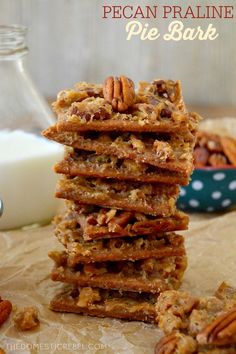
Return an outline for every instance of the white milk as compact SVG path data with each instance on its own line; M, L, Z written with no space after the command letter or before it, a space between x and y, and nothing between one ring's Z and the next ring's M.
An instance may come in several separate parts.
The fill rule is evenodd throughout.
M52 167L55 162L62 158L63 154L63 148L57 144L35 135L18 130L12 132L6 131L0 131L0 199L2 199L4 206L3 214L0 220L0 229L5 229L14 228L35 223L40 223L49 221L57 211L58 203L54 196L55 185L57 180L57 175L53 172Z

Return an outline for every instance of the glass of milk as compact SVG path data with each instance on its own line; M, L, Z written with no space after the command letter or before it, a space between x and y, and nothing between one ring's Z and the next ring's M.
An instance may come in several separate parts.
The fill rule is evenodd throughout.
M41 137L41 131L53 123L55 119L50 109L36 88L26 68L26 59L28 51L25 42L26 28L22 26L0 26L0 142L0 198L4 204L3 214L0 220L0 230L20 227L36 223L44 223L49 221L57 211L58 205L53 195L56 181L56 176L52 170L53 163L62 158L63 151L60 146Z

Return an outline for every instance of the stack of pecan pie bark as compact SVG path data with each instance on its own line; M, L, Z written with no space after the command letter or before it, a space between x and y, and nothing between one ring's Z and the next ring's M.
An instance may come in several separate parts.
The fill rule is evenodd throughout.
M60 92L54 106L58 119L56 124L43 132L44 136L67 146L64 160L56 164L55 171L63 176L57 185L56 196L67 200L66 212L55 219L55 234L66 250L62 252L51 252L50 256L56 264L52 272L52 280L67 283L64 291L52 300L51 305L52 310L147 321L151 322L155 320L155 303L158 296L163 290L179 288L186 265L186 257L183 237L173 231L186 229L188 225L188 216L177 210L175 205L179 192L179 185L187 185L192 171L192 155L199 116L187 111L183 101L179 82L158 80L151 83L141 82L136 93L132 81L124 76L118 78L108 77L102 85L78 83L73 90L67 90Z

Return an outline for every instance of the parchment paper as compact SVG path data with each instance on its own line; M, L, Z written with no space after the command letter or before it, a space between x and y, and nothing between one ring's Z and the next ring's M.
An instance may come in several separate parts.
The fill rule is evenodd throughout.
M53 263L48 259L47 254L52 249L61 248L53 234L51 226L44 226L0 233L0 296L9 300L19 308L31 305L37 306L40 314L40 327L34 331L26 332L20 332L13 326L12 317L0 328L0 347L4 348L7 354L48 353L79 353L98 354L102 353L111 354L153 354L155 343L160 339L161 333L156 326L137 322L129 322L107 319L101 319L71 314L61 314L52 312L48 308L48 303L55 293L60 289L62 285L51 281L49 275ZM222 281L226 281L236 287L236 268L235 264L236 246L236 210L222 215L191 215L190 231L185 231L187 252L189 261L188 268L185 274L182 289L187 290L196 295L204 295L211 294ZM235 123L230 120L231 132L235 127Z
M12 231L0 234L0 248L1 252L0 271L0 293L2 297L10 300L18 307L36 305L40 313L40 328L30 332L19 332L14 328L11 317L0 329L0 345L6 348L8 353L102 353L147 354L152 353L156 342L160 336L160 332L155 326L136 322L128 322L116 320L91 318L78 315L54 313L47 308L50 300L61 285L51 281L49 275L52 263L47 257L47 252L59 245L52 235L52 227L48 226L29 230ZM182 288L198 295L211 294L221 281L225 280L236 286L235 252L236 248L236 211L224 215L191 222L190 230L185 232L186 238L186 244L189 261L188 269L185 274ZM35 344L34 350L30 344Z

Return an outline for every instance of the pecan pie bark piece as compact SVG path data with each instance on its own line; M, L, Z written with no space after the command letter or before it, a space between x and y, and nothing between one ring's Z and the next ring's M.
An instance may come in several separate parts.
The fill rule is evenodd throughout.
M140 132L144 131L163 132L189 132L189 130L196 130L200 117L194 113L188 113L184 108L182 98L179 92L178 83L163 82L159 84L150 85L149 88L141 89L134 99L133 88L127 92L121 97L122 103L120 112L112 108L118 108L118 100L115 101L116 105L112 107L113 103L109 93L109 99L103 98L103 94L100 85L81 83L77 84L75 90L71 89L62 91L58 94L57 101L52 105L58 116L58 121L57 128L61 131L85 131L89 130L102 131L112 131L114 130ZM121 111L126 109L125 113Z
M82 150L91 151L104 155L115 156L121 159L131 159L138 163L143 163L152 165L161 168L180 173L187 177L191 174L193 166L192 150L193 152L194 141L185 141L183 137L174 137L149 134L114 133L107 134L101 133L89 133L81 134L73 132L58 132L56 126L53 126L45 131L43 135L47 138L68 146Z
M179 191L179 187L172 185L164 185L158 184L154 185L148 184L143 184L136 182L130 183L126 183L122 181L108 180L105 181L98 178L86 178L77 176L73 178L63 178L58 182L56 192L56 197L74 201L84 204L92 204L107 207L112 207L141 212L154 215L169 216L175 212L175 204Z
M193 112L188 113L184 113L177 110L170 104L161 103L155 107L152 105L144 103L135 103L126 113L112 112L112 107L103 98L97 98L95 99L89 98L81 102L72 104L69 108L58 114L57 129L61 132L77 132L96 131L107 132L116 130L126 132L145 132L168 133L176 134L177 133L181 133L191 137L191 134L195 134L199 123L201 119L200 116ZM91 106L88 108L88 103Z
M191 296L186 292L182 292L174 290L170 290L162 293L158 299L156 305L156 309L157 317L156 321L158 325L166 334L170 334L174 331L178 330L185 331L189 326L189 317L194 308L196 308L199 302L198 299Z
M78 82L80 83L75 84L73 89L69 89L63 90L58 93L56 102L54 102L52 106L53 106L54 111L58 114L69 108L73 102L80 102L87 98L92 97L98 97L102 98L103 96L103 89L101 84L95 84L83 82Z
M167 257L159 259L151 258L143 260L131 261L125 261L105 262L85 264L78 263L74 268L68 266L66 253L51 252L49 256L55 260L55 266L52 271L51 276L52 280L64 282L73 284L77 286L86 286L97 287L105 289L122 290L126 291L143 292L159 293L165 290L172 289L177 289L180 285L181 280L186 267L186 256L172 257Z
M149 258L153 257L160 258L174 256L180 256L185 254L183 237L173 233L156 235L138 236L134 238L126 237L127 238L103 239L91 241L84 241L80 231L73 231L74 223L73 221L63 221L55 228L55 234L59 241L66 247L68 256L68 265L73 266L80 262L84 263L110 261L129 260L133 260Z
M134 239L126 238L98 240L87 243L81 242L67 242L64 236L57 236L62 243L66 242L66 246L68 255L68 265L73 266L80 262L85 263L96 262L111 261L130 260L134 261L135 260L144 259L152 257L159 258L184 255L185 251L182 240L178 237L173 235L171 240L171 236L159 239L154 236L149 236L145 237L141 236ZM170 242L177 243L174 245ZM175 245L179 242L179 245Z
M57 217L55 220L56 226L56 232L62 234L71 231L76 235L76 232L87 241L95 239L108 238L113 238L129 236L129 237L143 235L155 234L158 239L160 233L171 231L184 230L188 228L189 217L184 213L180 211L176 211L171 217L158 217L146 214L122 210L102 208L95 206L78 205L74 203L67 202L69 210L61 217Z
M50 304L51 310L62 312L69 312L100 317L107 317L148 322L154 322L155 318L155 304L157 296L153 294L142 294L131 292L123 292L112 290L99 289L87 287L78 289L67 286L64 291L54 297Z
M96 153L77 150L68 154L65 158L54 166L54 169L56 173L64 174L72 176L78 175L105 178L112 178L124 180L132 180L144 182L155 182L171 184L187 185L189 181L188 176L182 174L174 171L170 172L170 171L146 164L138 163L133 160L127 159L120 159L115 156L103 155L97 155Z

